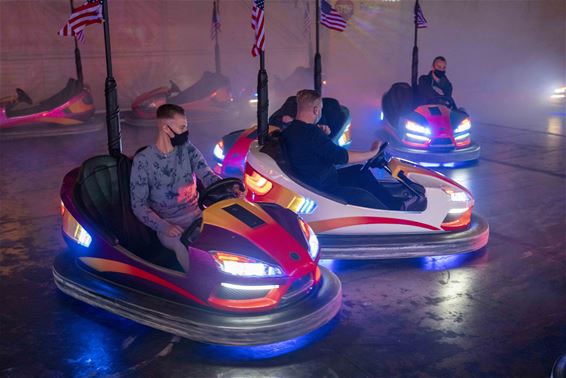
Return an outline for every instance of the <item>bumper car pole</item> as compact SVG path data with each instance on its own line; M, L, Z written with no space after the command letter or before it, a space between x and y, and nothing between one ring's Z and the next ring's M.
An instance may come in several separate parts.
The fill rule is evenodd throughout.
M219 42L218 40L219 36L219 32L218 30L214 33L215 45L215 70L217 74L221 74L221 68L220 55ZM213 21L216 23L218 19L218 10L219 5L217 0L214 0L213 5ZM217 26L212 26L215 27Z
M74 44L75 48L74 52L75 58L75 63L77 75L77 80L82 87L83 83L83 75L82 64L81 60L80 49L79 49L76 37L74 39ZM70 0L71 15L74 11L74 9L73 0Z
M110 155L116 156L122 153L121 131L119 114L120 112L117 97L116 81L113 77L112 68L111 51L108 10L108 0L102 0L104 24L105 56L106 60L107 76L105 82L106 117L107 130L108 134L108 147Z
M413 99L414 105L416 105L417 93L417 87L418 65L418 47L417 43L418 33L417 14L419 5L417 0L416 0L414 8L414 44L412 52L412 61L411 80L411 84L413 95Z
M257 86L258 100L257 118L258 124L258 142L260 145L264 145L268 136L268 107L269 103L268 98L268 77L265 68L265 55L263 50L260 50L260 69L258 73L258 88Z
M321 67L320 42L320 0L316 0L316 53L314 59L314 87L316 92L322 95L321 88L322 90Z

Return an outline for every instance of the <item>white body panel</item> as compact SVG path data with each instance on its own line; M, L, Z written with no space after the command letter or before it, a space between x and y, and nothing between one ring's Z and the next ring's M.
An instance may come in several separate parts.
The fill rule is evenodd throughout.
M300 185L288 177L271 157L259 151L260 147L257 142L253 142L247 157L248 163L259 173L270 180L306 198L316 201L317 206L312 214L301 214L302 218L309 224L328 220L353 217L376 217L388 219L370 221L357 225L335 228L320 234L332 235L403 234L444 233L441 226L450 209L461 208L464 204L469 207L473 206L473 199L469 194L466 202L454 202L449 195L441 188L449 188L462 193L462 189L449 179L432 172L424 168L418 168L422 173L413 172L408 174L409 179L425 187L428 204L426 210L421 212L395 211L362 207L340 203L312 191ZM428 176L427 172L433 174Z

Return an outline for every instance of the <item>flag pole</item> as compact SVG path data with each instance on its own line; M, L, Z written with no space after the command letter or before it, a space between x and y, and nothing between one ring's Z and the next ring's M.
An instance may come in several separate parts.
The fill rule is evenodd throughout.
M313 62L314 55L313 50L312 35L310 27L309 26L308 45L308 62L309 68L315 69L314 68L314 60ZM307 0L306 5L308 13L310 14L310 5L308 1L309 0Z
M104 28L105 52L107 76L105 82L106 117L106 121L108 137L108 143L109 155L116 156L122 152L121 131L119 115L120 112L118 104L116 82L113 76L112 68L109 24L108 9L108 0L100 0L103 8Z
M412 91L413 93L413 101L416 101L417 97L417 87L418 65L418 47L417 43L418 31L417 14L419 7L419 0L415 0L414 11L414 44L412 54L411 80Z
M321 66L320 43L320 0L315 0L316 2L316 51L314 59L314 87L316 92L322 95L321 87L322 87L321 70Z
M267 140L268 134L268 108L269 104L268 97L268 77L265 68L265 58L264 51L260 49L260 69L258 73L258 87L257 85L258 101L257 117L258 127L258 141L259 145L264 145Z
M74 52L75 62L77 77L78 82L82 85L83 83L83 75L82 64L81 60L80 49L79 49L76 36L74 36L74 42L75 48ZM74 11L73 0L70 0L71 15Z
M221 73L220 52L219 44L218 37L219 39L219 34L218 29L215 33L215 69L216 73L220 74ZM219 7L218 0L214 0L213 5L213 11L215 15L216 19L217 22L218 19L218 15ZM216 28L216 26L213 27Z

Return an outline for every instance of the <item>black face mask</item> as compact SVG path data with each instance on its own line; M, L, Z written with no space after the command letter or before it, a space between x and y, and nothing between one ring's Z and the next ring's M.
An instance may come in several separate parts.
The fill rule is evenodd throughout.
M173 138L172 136L170 139L173 146L179 146L185 144L188 140L189 131L188 130L180 134L175 133L170 127L169 127L171 131L175 134Z
M439 78L441 78L445 77L445 71L435 70L434 69L434 74Z

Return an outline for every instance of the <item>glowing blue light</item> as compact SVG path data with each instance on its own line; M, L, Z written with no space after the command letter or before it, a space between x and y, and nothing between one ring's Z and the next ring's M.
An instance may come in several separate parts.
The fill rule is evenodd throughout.
M455 163L453 162L449 163L443 163L442 165L445 167L455 167Z
M382 110L380 113L380 120L383 121L384 119L384 114Z
M440 163L433 163L421 162L418 164L424 167L440 167Z
M272 358L294 352L318 341L327 335L331 329L335 326L338 320L335 318L328 323L320 328L305 335L285 341L271 344L254 346L233 346L211 345L203 345L202 352L204 356L214 356L214 361L233 361L260 360Z
M298 209L297 212L299 214L309 214L313 213L317 206L317 202L308 198L304 197L303 196L301 204Z
M476 256L475 251L470 253L460 254L440 256L428 256L422 258L422 269L429 271L438 271L451 269L459 267L471 259Z

